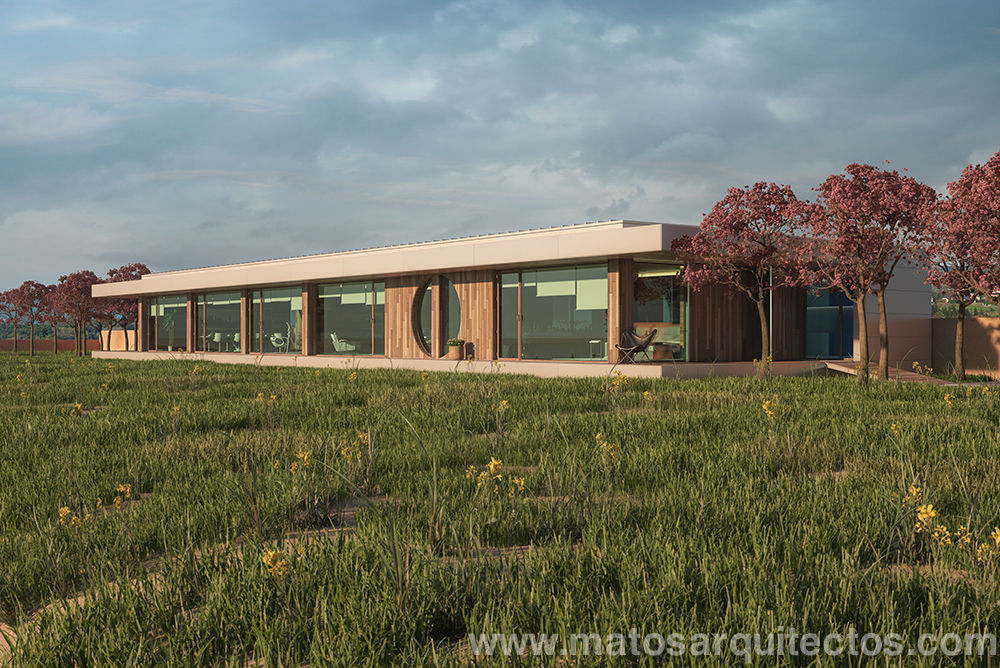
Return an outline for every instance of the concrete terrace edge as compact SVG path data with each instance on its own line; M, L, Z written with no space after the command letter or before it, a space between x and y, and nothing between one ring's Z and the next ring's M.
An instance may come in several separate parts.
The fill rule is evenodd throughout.
M94 359L202 361L220 363L309 368L314 369L402 369L441 372L498 372L546 377L598 377L607 375L614 370L635 378L694 378L750 376L757 372L753 362L650 364L626 364L618 365L596 362L501 360L495 362L479 360L461 361L438 359L426 359L367 357L267 355L260 356L231 353L187 353L161 352L91 351ZM822 361L772 362L771 373L778 376L800 376L823 375L829 372L827 363Z

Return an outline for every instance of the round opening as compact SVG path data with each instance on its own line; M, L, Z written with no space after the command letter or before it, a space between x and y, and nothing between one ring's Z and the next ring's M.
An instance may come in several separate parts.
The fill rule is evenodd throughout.
M458 337L461 320L461 309L458 294L453 283L445 277L441 276L436 280L430 279L418 290L414 311L418 341L425 352L429 355L439 357L443 355L444 342ZM441 327L441 338L436 351L433 339L434 303L434 290L439 290L439 308Z

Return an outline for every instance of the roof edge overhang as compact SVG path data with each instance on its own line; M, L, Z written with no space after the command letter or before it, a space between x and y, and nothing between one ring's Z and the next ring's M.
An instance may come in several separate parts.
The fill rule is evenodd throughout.
M692 231L692 226L621 220L465 238L261 261L149 274L138 280L98 284L92 290L93 297L127 297L339 280L368 277L420 274L520 265L534 265L669 251L673 240Z

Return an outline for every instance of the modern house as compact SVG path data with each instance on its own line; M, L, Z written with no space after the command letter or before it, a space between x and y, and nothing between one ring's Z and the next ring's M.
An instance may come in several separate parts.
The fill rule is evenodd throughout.
M761 347L757 308L742 294L718 285L694 293L682 282L683 262L670 250L673 240L696 230L688 226L621 220L151 274L139 280L95 285L93 296L139 298L138 351L94 353L100 357L158 358L195 355L212 361L317 366L399 367L448 370L457 364L448 358L450 340L462 339L461 368L473 370L496 368L540 375L600 375L621 360L615 346L624 331L656 332L647 351L619 369L637 376L683 376L750 372ZM799 288L777 290L770 305L772 354L776 373L805 373L823 366L823 361L851 358L858 346L851 303L827 292ZM925 363L930 356L930 292L918 275L899 273L887 298L890 320L900 359Z

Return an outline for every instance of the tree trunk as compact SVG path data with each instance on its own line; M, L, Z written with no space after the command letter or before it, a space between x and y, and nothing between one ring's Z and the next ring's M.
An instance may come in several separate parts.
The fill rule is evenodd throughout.
M888 327L885 300L885 289L881 287L876 294L877 298L879 314L879 336L880 346L878 372L878 378L881 380L887 380L889 376L889 346Z
M127 324L122 324L122 327L124 335L125 351L127 352L131 350L130 345L129 336L127 326Z
M851 299L854 304L858 322L858 335L859 349L858 353L859 363L857 373L859 383L863 384L868 380L869 372L869 356L867 326L867 319L864 304L864 294L858 300Z
M956 323L955 340L955 349L954 372L959 382L964 381L966 373L964 355L964 329L967 306L965 302L959 302L958 311L958 315Z
M16 353L18 352L18 341L17 324L15 322L13 332L13 352Z
M761 330L761 350L760 363L758 369L758 376L762 378L766 376L770 365L770 350L769 331L767 315L763 299L758 299L756 302L759 318Z
M80 330L78 322L74 322L74 356L79 356L80 344Z
M35 353L34 327L34 321L29 322L29 355L34 357Z
M57 325L53 324L52 334L53 354L58 354L58 340Z

